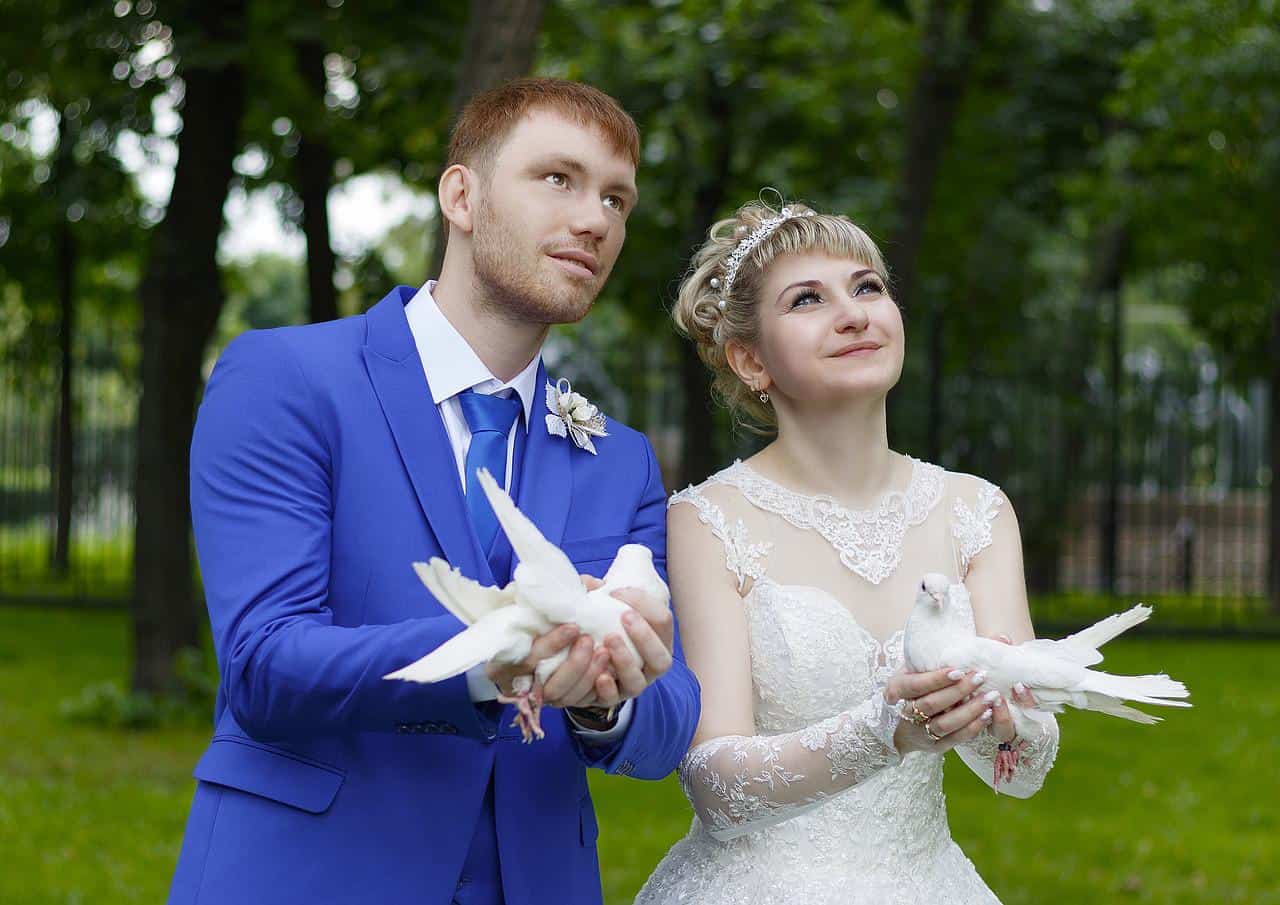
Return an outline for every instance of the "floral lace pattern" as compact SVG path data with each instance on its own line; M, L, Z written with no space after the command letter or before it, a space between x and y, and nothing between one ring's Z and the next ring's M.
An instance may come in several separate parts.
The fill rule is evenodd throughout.
M728 525L723 513L695 487L690 486L683 491L672 494L668 506L687 501L696 507L700 520L709 526L716 537L720 539L725 548L726 566L737 577L739 590L743 589L748 578L757 580L764 575L764 560L773 544L766 542L752 544L748 541L745 523L740 518L733 526Z
M992 524L1004 499L1000 491L990 482L980 481L975 508L970 508L960 497L956 497L953 507L952 535L959 545L960 578L967 576L973 558L992 543Z
M900 561L903 539L908 529L923 522L942 497L944 471L940 467L912 459L912 474L906 490L887 493L874 510L850 510L828 495L805 495L794 492L761 475L740 461L709 479L708 483L721 483L735 487L755 506L781 516L798 528L815 530L835 548L846 567L873 584L878 584L895 571Z
M946 471L917 461L909 487L861 518L831 502L802 496L757 476L740 462L670 500L697 505L701 519L723 541L729 570L755 580L742 601L747 621L756 735L714 738L689 752L678 774L695 811L690 833L672 848L638 895L637 905L695 902L707 905L757 905L762 902L843 905L849 903L961 905L998 905L998 901L949 834L942 784L943 756L918 752L899 757L891 744L898 713L883 703L884 684L904 662L901 630L879 641L838 598L821 588L778 583L766 571L766 545L752 543L741 520L731 528L719 507L700 492L711 484L732 484L751 505L813 531L839 552L842 564L874 586L892 573L902 559L903 536L926 518L943 496ZM951 525L928 541L938 562L953 562L944 545L954 536L964 554L964 568L992 542L991 525L1003 499L994 488L964 493L974 504L950 509ZM1056 723L1039 739L1027 739L1013 784L1000 789L1018 795L1038 789L1057 749ZM995 741L986 734L956 749L962 760L990 785Z
M901 762L892 740L900 717L899 709L886 704L880 693L857 707L791 733L774 736L721 736L697 746L686 755L678 771L682 787L711 836L722 842L787 819L864 780L886 766Z

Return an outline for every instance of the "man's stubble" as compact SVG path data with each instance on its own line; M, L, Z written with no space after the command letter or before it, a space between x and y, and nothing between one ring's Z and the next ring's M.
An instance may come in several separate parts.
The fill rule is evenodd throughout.
M489 199L484 199L477 206L472 245L476 298L481 307L498 317L522 323L558 324L579 322L588 314L608 273L588 281L570 281L550 272L543 260L548 249L538 248L525 251L526 244L518 232ZM562 242L557 247L580 246L580 243Z

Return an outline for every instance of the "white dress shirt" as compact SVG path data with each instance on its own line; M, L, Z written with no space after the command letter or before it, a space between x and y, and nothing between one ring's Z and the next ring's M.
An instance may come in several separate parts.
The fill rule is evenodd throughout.
M496 378L440 309L431 292L437 281L431 280L426 283L405 306L405 314L431 390L433 403L437 406L454 454L460 486L465 490L465 461L472 435L457 396L469 389L481 394L516 395L521 401L525 424L533 431L543 420L533 423L532 412L537 392L537 374L541 358L540 353L513 379L504 383ZM616 725L609 730L598 731L579 726L569 715L570 722L579 734L594 741L607 742L621 736L629 722L631 705L628 700L619 711ZM499 691L480 665L466 674L470 696L477 703L496 699ZM504 489L511 486L515 444L519 428L517 421L508 437L507 462Z

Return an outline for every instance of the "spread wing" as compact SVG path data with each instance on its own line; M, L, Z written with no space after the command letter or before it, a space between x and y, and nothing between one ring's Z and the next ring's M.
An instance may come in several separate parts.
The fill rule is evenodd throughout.
M442 605L466 625L472 625L487 615L514 602L515 598L513 585L501 588L483 585L465 576L442 559L436 557L427 562L414 562L413 567L423 583Z

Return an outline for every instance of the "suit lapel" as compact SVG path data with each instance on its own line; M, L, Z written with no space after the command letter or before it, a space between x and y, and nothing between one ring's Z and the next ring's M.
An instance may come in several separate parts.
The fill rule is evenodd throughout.
M533 407L521 467L517 501L520 509L535 523L547 539L554 544L560 545L563 539L571 498L572 483L571 456L575 451L571 439L551 435L545 425L546 407L541 404L548 381L545 365L540 363L535 391L537 401Z
M366 313L368 333L363 353L369 376L422 509L448 562L465 574L485 584L494 583L489 566L472 529L458 476L454 452L432 396L403 308L415 292L408 287L398 287Z

